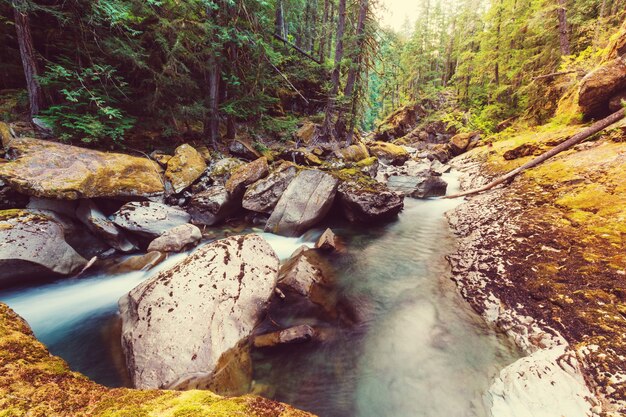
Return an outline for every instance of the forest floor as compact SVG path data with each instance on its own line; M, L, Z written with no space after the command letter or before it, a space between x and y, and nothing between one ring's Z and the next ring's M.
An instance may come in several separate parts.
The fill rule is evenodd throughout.
M454 272L463 294L478 311L485 314L489 298L495 296L505 307L520 316L532 318L545 332L563 336L575 351L584 368L583 375L598 397L608 401L602 409L624 412L626 400L626 172L626 124L619 125L519 176L509 185L472 198L449 217L459 239L460 252L451 258ZM580 128L554 125L507 133L492 139L490 144L476 149L456 159L456 166L470 174L471 187L496 177L520 165L565 139ZM544 339L530 335L530 342L543 349Z

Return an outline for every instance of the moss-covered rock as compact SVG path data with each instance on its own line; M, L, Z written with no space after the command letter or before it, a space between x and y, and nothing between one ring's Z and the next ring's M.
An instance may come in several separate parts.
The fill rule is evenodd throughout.
M225 185L226 190L231 194L241 196L247 186L267 176L269 172L269 166L266 157L261 157L236 169L227 181Z
M43 417L177 417L185 416L202 417L251 417L304 417L312 415L280 403L254 396L231 398L221 397L208 391L188 391L184 392L156 390L109 389L93 382L81 375L71 371L63 360L49 354L44 345L37 341L27 323L5 305L0 303L0 417L20 417L24 416Z
M369 152L366 146L362 143L358 143L347 147L342 149L338 151L339 156L345 161L352 162L357 162L366 159L370 157Z
M600 117L608 115L609 111L609 102L615 95L626 88L626 57L618 57L598 68L585 76L581 83L579 94L578 103L585 115L589 117Z
M32 196L47 198L74 200L80 198L94 198L98 197L117 198L150 197L164 192L162 170L158 164L150 159L130 156L124 154L103 152L66 145L48 141L26 138L12 139L7 150L15 159L0 165L0 178L17 191Z
M403 165L410 157L409 153L401 146L390 143L377 141L369 144L368 148L371 155L376 156L381 161L393 165Z
M174 193L178 193L188 187L203 174L207 167L205 160L199 152L191 146L186 143L176 148L174 156L167 161L167 168L165 172L165 176L170 183Z

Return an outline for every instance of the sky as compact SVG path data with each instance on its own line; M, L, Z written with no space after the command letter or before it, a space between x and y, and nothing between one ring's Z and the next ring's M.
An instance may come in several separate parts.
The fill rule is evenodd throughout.
M383 27L388 26L400 32L408 18L410 25L411 29L418 15L418 10L419 0L381 0L381 6L377 12L381 20Z

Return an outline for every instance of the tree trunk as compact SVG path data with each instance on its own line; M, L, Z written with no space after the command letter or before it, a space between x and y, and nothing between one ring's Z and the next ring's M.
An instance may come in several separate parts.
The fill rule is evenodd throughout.
M329 9L329 0L324 0L324 8L321 29L321 37L319 43L319 61L324 62L326 58L326 39L328 31Z
M331 76L331 90L328 97L326 112L323 128L322 136L327 140L333 137L332 126L332 119L334 114L337 97L340 85L341 62L343 58L343 37L345 29L346 11L346 0L339 0L338 20L336 34L336 40L334 62L334 67Z
M570 47L569 38L569 33L566 9L566 4L567 0L558 0L559 5L557 9L558 21L559 38L560 42L561 55L571 55Z
M29 18L24 6L23 0L15 0L13 3L16 32L26 83L29 99L30 114L31 119L39 113L43 102L42 91L41 87L37 79L38 73L38 69L30 26Z
M284 15L283 4L282 0L277 0L275 14L275 33L282 38L286 38L284 27L285 27L284 22Z
M605 129L625 117L626 113L625 109L620 110L584 129L567 140L516 169L515 169L484 186L476 189L444 197L445 198L454 198L471 195L483 192L488 190L513 178L520 173L541 163L581 142L591 136Z
M219 105L220 95L221 71L216 59L212 59L211 66L208 75L208 112L204 127L205 136L209 139L213 148L217 148L217 144L220 137L219 132Z

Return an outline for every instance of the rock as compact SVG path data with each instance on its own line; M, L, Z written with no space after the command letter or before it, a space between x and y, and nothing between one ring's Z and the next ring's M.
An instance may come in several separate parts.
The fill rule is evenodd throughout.
M11 129L9 125L7 123L0 121L0 139L3 147L6 148L11 145L10 144L10 143L13 139L13 134L11 133Z
M0 210L15 209L25 208L29 201L29 197L14 190L10 187L5 184L1 179L0 181Z
M241 196L247 186L267 176L269 172L269 168L266 157L261 157L254 161L240 167L235 170L227 181L225 185L226 190L231 194L237 195Z
M190 224L182 224L171 229L165 232L150 243L147 250L149 251L170 252L179 252L192 247L198 244L202 237L202 234L200 230L197 226Z
M136 271L146 271L151 269L166 259L167 255L164 253L156 251L151 251L146 254L131 256L118 263L105 267L106 272L110 274L118 274Z
M376 177L378 172L379 166L378 158L374 157L370 157L357 162L355 165L362 173L372 178Z
M295 132L295 137L297 141L305 144L306 145L310 144L316 136L317 124L309 121L305 121L301 127Z
M232 158L225 158L217 161L210 169L209 177L212 181L214 185L225 185L227 181L231 176L237 169L246 163L238 159Z
M310 325L300 325L279 331L256 336L254 339L253 344L256 348L271 347L283 344L291 344L308 342L315 337L315 331Z
M456 156L461 154L468 150L471 141L475 138L479 136L479 132L473 132L471 133L461 133L456 135L451 138L449 143L452 154Z
M233 156L249 160L255 160L263 156L251 146L249 144L236 139L231 142L229 146L229 151Z
M302 247L295 251L291 258L281 266L278 277L278 288L284 292L291 291L308 298L314 297L313 293L317 287L327 287L328 283L324 268L320 264L320 260L314 251L310 250L306 247Z
M362 143L358 143L347 147L342 149L337 152L340 158L346 161L353 162L357 162L365 159L370 157L369 151L366 146Z
M581 82L580 86L578 103L584 115L590 118L599 118L609 115L609 103L612 97L622 90L626 89L626 57L618 57L591 72L585 76Z
M18 283L22 284L46 276L67 276L79 271L87 264L87 260L78 254L65 240L63 226L51 217L41 213L27 210L2 210L0 214L0 286L4 287L10 285Z
M336 236L330 228L327 228L322 234L317 241L315 245L315 248L325 251L332 251L336 250L338 245L336 240L337 240Z
M317 170L304 170L297 175L295 179L291 182L281 197L273 211L265 227L265 231L287 236L298 236L324 218L332 206L339 181L331 175Z
M118 226L106 217L93 201L84 199L80 201L79 205L75 212L76 216L91 232L100 237L108 244L115 249L124 252L130 252L137 249L136 244L129 239Z
M165 172L165 177L170 183L174 193L179 193L189 186L203 174L207 167L205 160L199 152L191 146L186 143L176 148L174 156L167 162L167 168Z
M524 157L541 154L542 152L538 145L525 143L512 149L507 150L503 155L505 160L512 160Z
M75 213L78 205L76 201L60 200L44 198L31 197L29 202L26 207L27 209L32 210L42 210L49 211L72 218L76 217Z
M123 323L122 342L133 384L138 388L177 387L177 383L191 384L194 380L206 383L212 379L220 357L250 335L263 312L276 284L279 261L270 245L257 235L231 237L213 242L199 249L175 266L142 283L119 301Z
M286 162L275 171L265 178L260 180L249 186L244 195L242 205L244 209L262 213L271 213L282 195L297 174L297 167L287 162Z
M452 167L449 165L441 163L439 160L433 160L431 164L430 169L434 172L440 175L451 171Z
M381 161L385 163L398 166L404 164L410 157L409 153L402 147L400 146L385 142L372 142L368 147L371 154L376 157Z
M193 195L190 201L188 209L191 216L191 223L199 225L211 226L220 222L225 219L231 214L235 213L239 208L239 202L231 194L227 192L224 186L219 185L210 187L210 188L203 192Z
M422 177L404 176L391 176L386 185L392 190L414 198L425 198L429 197L442 196L446 194L447 184L444 180L437 176L426 176Z
M339 186L338 193L338 199L344 214L349 221L366 223L387 220L394 218L404 207L403 196L391 191L381 184L369 186L362 186L354 182L344 182Z
M115 213L111 216L111 220L117 225L126 230L148 237L156 238L166 231L180 225L188 223L192 217L188 213L178 208L173 207L158 203L148 202L131 202L124 205Z
M310 166L317 166L322 164L322 160L316 155L305 148L300 148L296 149L291 149L283 151L280 155L281 159L301 165Z
M172 158L172 156L164 153L160 151L155 150L150 154L150 158L157 162L161 167L166 168L168 163Z
M33 139L13 139L10 143L8 151L15 160L0 165L0 178L15 190L27 195L46 198L75 200L81 198L93 198L100 197L124 199L142 197L152 197L163 194L164 190L160 166L153 160L121 154L103 152L71 146L49 141Z
M375 134L375 141L387 141L404 136L412 129L413 125L417 123L420 114L422 110L417 106L414 105L410 106L403 106L385 118L385 119L377 128Z
M609 111L613 113L614 112L616 112L621 109L624 108L624 102L626 102L626 90L623 90L618 93L611 98L609 102Z

